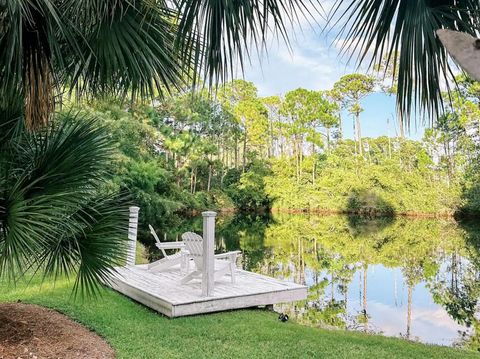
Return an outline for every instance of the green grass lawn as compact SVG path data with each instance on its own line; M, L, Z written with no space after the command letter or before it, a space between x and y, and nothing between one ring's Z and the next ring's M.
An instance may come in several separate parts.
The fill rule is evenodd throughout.
M111 290L104 290L98 298L83 301L71 299L71 286L65 281L57 282L54 288L51 284L40 285L36 280L27 288L23 285L12 288L0 282L0 302L20 300L41 305L55 309L82 323L102 336L113 346L120 358L311 358L480 358L477 353L462 351L449 348L411 343L400 339L366 335L360 333L324 330L300 326L292 322L280 323L274 313L258 310L246 310L174 319L168 319L146 308Z

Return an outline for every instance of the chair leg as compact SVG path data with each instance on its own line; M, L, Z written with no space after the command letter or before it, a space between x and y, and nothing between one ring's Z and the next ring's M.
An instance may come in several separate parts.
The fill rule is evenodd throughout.
M191 280L195 277L198 276L199 272L197 271L193 271L195 272L192 272L183 278L182 277L181 284L185 284Z
M189 258L187 254L185 253L184 252L181 256L181 264L180 268L182 273L188 273L189 271Z
M183 255L181 255L180 267L180 271L183 272L184 272L185 268L185 259Z
M236 270L236 266L234 262L232 262L230 263L230 267L231 283L234 284L235 284L236 280L235 275Z

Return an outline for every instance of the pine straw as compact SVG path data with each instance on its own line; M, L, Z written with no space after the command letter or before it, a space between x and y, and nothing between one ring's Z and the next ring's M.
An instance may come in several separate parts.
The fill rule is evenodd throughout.
M113 349L100 337L74 321L59 313L39 306L19 303L0 304L0 358L38 358L44 358L109 359L115 357Z

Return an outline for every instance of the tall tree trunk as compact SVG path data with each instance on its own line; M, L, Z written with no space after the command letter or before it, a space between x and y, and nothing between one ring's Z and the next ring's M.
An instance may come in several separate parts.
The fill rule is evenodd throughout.
M357 141L358 137L356 123L355 118L353 121L354 138L354 151L355 159L357 156Z
M270 158L274 156L274 143L273 126L273 122L270 118L269 125L269 138L268 153L268 157Z
M193 187L194 179L194 170L192 167L190 177L190 191L193 195L194 191L194 185Z
M344 300L344 309L346 314L348 314L348 283L345 279L343 282Z
M242 171L245 172L246 164L247 146L247 130L245 129L243 144L243 152L242 167Z
M236 170L238 167L238 139L237 135L235 135L234 152L234 166Z
M329 152L330 148L330 129L328 126L326 129L327 145L327 152Z
M360 115L359 113L358 113L357 112L355 117L356 123L357 137L359 148L359 155L362 156L363 156L362 136L361 132Z
M300 180L300 160L299 147L297 135L295 135L293 147L294 151L295 159L295 175L297 178L297 184Z
M331 277L331 301L333 304L334 298L334 275L332 270Z
M283 157L284 155L285 149L285 145L286 139L283 135L283 132L280 132L280 144L279 142L280 150L280 156ZM480 132L480 124L479 126L479 134Z
M401 115L396 116L398 117L399 133L400 136L403 140L405 137L404 126L403 121Z
M316 164L317 166L316 159L316 155L315 146L316 145L312 144L312 158L313 162L312 169L312 184L315 185L316 177Z
M447 160L447 186L450 187L451 180L450 161L450 157L449 150L448 141L444 141L443 145L445 154L446 154Z
M408 285L408 290L407 309L407 325L406 338L410 340L411 330L412 310L412 289L413 291L412 285Z
M302 174L303 155L303 139L304 138L300 137L299 150L299 178L301 178Z
M222 140L219 150L219 156L222 166L225 166L225 149L223 141Z
M212 173L212 165L210 162L209 167L208 177L207 188L207 192L210 192L211 185Z
M368 266L366 265L364 265L363 280L363 312L365 320L365 324L364 331L366 332L368 328L368 323L367 304L367 284Z
M197 176L197 169L196 167L194 171L193 186L193 192L191 193L195 194L196 192Z
M453 252L451 256L451 292L457 294L458 292L457 273L458 270L457 265L457 257L456 252Z
M41 128L47 125L55 107L54 82L51 64L52 55L49 43L48 24L38 5L36 0L32 2L27 2L20 6L25 6L31 17L30 21L22 21L21 26L20 33L22 37L20 48L23 52L23 71L22 78L24 94L24 110L25 126L28 130L33 131Z
M342 140L343 140L343 126L341 112L340 110L339 115L339 139Z

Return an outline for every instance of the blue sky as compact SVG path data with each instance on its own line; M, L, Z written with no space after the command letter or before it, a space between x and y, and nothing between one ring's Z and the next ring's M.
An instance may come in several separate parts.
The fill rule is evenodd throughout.
M255 83L259 91L259 96L279 95L299 87L314 90L324 90L331 89L334 83L343 75L355 72L365 72L356 67L354 62L348 63L346 56L341 56L339 47L334 40L334 34L326 35L314 30L306 24L302 29L294 29L295 37L291 39L291 50L285 45L274 41L269 47L266 55L253 58L250 64L245 65L244 78ZM376 93L364 99L362 106L365 111L361 114L362 130L362 137L375 137L388 134L395 135L394 121L390 121L390 126L387 125L387 119L395 115L395 99L382 94ZM424 126L413 123L418 122L413 119L409 137L419 139L423 136ZM345 135L353 138L352 118L346 112L343 116Z

